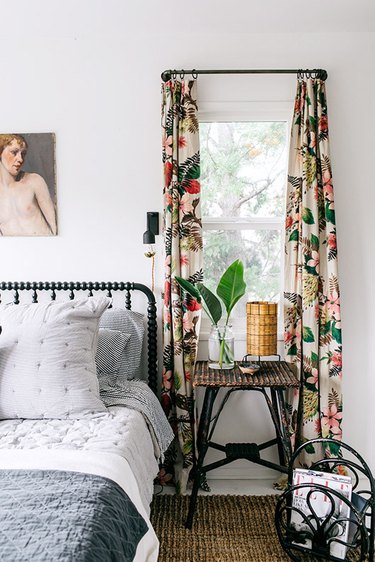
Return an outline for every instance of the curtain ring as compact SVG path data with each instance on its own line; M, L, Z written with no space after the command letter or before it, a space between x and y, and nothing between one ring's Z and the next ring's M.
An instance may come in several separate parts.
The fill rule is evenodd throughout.
M185 76L185 75L183 68L179 75L181 80L183 80Z
M197 79L198 75L195 69L192 70L192 75L193 79Z
M177 76L177 74L176 70L173 70L172 75L173 80L176 80Z

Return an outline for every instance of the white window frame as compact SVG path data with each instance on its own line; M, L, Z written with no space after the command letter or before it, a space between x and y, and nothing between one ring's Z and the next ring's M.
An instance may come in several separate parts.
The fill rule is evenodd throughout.
M291 100L286 101L277 101L221 102L205 101L200 103L199 110L199 122L219 122L284 121L287 126L287 142L290 137L291 117ZM256 217L252 218L241 217L237 218L218 218L202 217L203 230L241 230L245 229L254 230L281 230L281 242L280 255L283 256L284 250L284 242L283 231L285 216L280 217L260 218ZM236 338L240 341L246 341L246 327L233 320L233 328ZM207 340L210 332L210 324L208 319L203 317L201 325L200 340ZM278 312L279 317L278 322L279 329L278 340L283 341L283 333L282 329L283 321L283 307L279 305ZM280 270L280 296L279 303L283 302L284 259L281 259ZM287 169L286 171L285 183L287 180Z

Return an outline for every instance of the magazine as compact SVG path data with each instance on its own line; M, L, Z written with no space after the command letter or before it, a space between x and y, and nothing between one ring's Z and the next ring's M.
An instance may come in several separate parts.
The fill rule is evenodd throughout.
M323 491L313 488L316 484L336 491L350 501L352 494L352 481L350 477L336 474L304 469L294 469L293 474L293 486L299 486L303 484L312 484L312 487L306 486L295 489L293 495L290 525L296 531L301 533L301 541L293 540L294 544L298 545L310 550L312 549L312 541L305 534L311 533L310 523L314 529L326 522L327 534L326 538L330 545L330 555L342 560L346 557L347 547L336 540L348 542L349 522L344 520L350 518L350 506L337 496L331 494L332 500ZM329 516L334 500L334 510L330 518ZM310 493L309 500L311 509L307 502L307 497ZM296 509L305 514L305 518Z

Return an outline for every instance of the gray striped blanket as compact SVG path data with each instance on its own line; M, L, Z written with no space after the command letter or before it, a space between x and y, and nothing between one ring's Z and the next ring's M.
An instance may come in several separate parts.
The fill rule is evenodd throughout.
M174 437L171 427L162 409L160 402L145 382L136 379L132 380L126 380L110 375L106 375L102 372L100 383L100 396L104 403L107 407L120 405L137 410L142 413L145 418L148 425L152 430L158 446L161 460L163 460L163 456Z

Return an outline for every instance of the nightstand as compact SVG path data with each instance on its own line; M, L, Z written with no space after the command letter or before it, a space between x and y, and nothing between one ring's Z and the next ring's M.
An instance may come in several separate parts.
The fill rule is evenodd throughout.
M286 473L292 453L284 395L286 389L299 386L299 382L293 373L288 363L281 361L260 361L260 369L254 375L247 375L242 373L239 368L240 363L236 363L234 369L226 370L209 368L207 361L198 361L195 366L193 387L205 387L204 399L197 434L197 463L193 470L193 487L190 501L186 527L191 529L199 487L202 480L207 472L230 463L238 459L246 459L252 462ZM264 396L275 428L276 438L261 444L251 443L228 443L224 445L213 442L212 438L219 418L232 393L239 390L244 391L256 391ZM261 451L277 444L280 465L261 458ZM212 448L220 451L224 454L224 458L205 466L203 464L208 448ZM228 389L216 413L212 418L213 407L220 388Z

